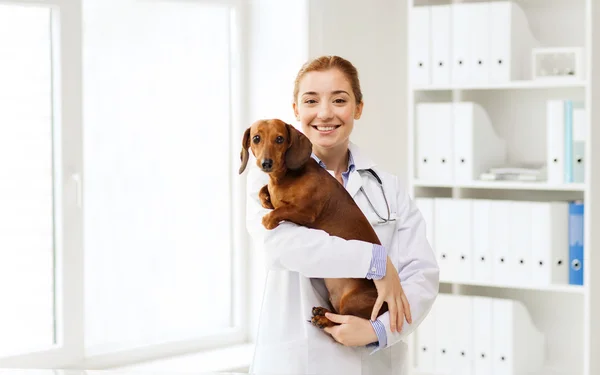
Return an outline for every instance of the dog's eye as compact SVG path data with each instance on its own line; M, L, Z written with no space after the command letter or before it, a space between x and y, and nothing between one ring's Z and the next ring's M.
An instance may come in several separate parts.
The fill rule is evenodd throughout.
M253 142L256 144L260 142L260 137L259 135L255 135L253 138Z
M284 138L282 136L278 136L277 138L276 136L275 142L279 144L283 143L284 142Z

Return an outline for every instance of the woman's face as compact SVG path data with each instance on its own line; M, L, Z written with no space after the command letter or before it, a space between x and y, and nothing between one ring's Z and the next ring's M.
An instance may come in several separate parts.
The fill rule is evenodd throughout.
M354 119L360 119L363 103L357 104L350 83L343 73L337 69L331 69L326 71L315 71L305 74L299 83L297 102L293 106L296 117L301 123L303 132L317 148L326 149L335 148L343 145L347 146L354 124Z

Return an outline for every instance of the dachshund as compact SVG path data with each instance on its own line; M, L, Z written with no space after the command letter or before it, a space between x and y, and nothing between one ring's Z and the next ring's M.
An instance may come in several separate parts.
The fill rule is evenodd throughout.
M259 195L262 206L272 210L262 218L262 225L269 230L276 228L281 221L289 221L309 228L320 229L330 234L348 240L359 240L375 244L380 244L378 236L365 216L342 184L312 158L312 144L308 138L292 126L278 119L258 120L244 132L242 142L240 175L245 171L248 162L250 149L255 157L258 167L269 176L269 183L261 188ZM333 309L337 314L357 316L369 320L378 295L374 282L368 279L342 278L325 278L325 285L330 295L329 300ZM336 324L325 317L325 313L331 311L323 307L313 307L311 323L318 328L332 327ZM384 302L377 316L386 312L389 306Z

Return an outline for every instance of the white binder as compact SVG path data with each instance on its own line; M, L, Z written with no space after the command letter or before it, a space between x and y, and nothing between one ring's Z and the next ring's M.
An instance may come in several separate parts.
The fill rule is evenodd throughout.
M467 39L471 44L469 67L471 69L470 82L474 84L485 84L489 82L491 62L490 57L490 9L488 1L480 3L468 3L470 11L470 18L468 22L470 25L470 34Z
M412 8L411 31L410 39L411 43L410 48L411 57L410 64L410 71L411 83L416 86L421 85L426 85L430 84L431 78L431 58L430 54L431 46L430 19L430 7L426 6L421 6Z
M415 203L419 209L422 215L425 222L426 234L427 239L429 243L435 252L434 239L434 230L435 226L434 221L434 202L433 198L428 198L420 197L414 199Z
M454 181L460 183L468 183L479 179L480 175L491 168L504 164L506 160L506 142L496 134L488 115L481 105L471 102L459 102L453 104L454 156Z
M526 308L521 302L507 299L493 299L492 322L492 375L522 375L536 373L542 368L544 360L544 337L534 326Z
M503 279L511 285L524 286L530 285L532 268L532 250L531 227L533 219L532 217L531 202L521 201L514 201L510 203L509 218L510 216L510 230L508 234L509 240L509 247L507 256L508 268L504 269L509 273Z
M451 303L452 309L444 312L446 317L453 316L453 320L447 320L446 323L452 326L454 340L452 344L451 351L453 366L453 370L452 374L469 375L473 374L473 327L473 297L469 296L452 296Z
M564 183L565 169L565 125L564 102L561 100L548 100L546 106L546 131L547 153L547 183L552 184L559 184Z
M436 129L438 125L437 107L445 104L429 103L419 103L416 107L416 161L415 170L417 179L425 181L431 181L435 182L437 180L436 165L437 152L436 149Z
M539 44L533 37L525 14L518 4L511 1L494 1L489 3L490 27L490 55L491 59L490 74L490 82L498 83L529 78L530 56L531 49Z
M569 254L568 231L568 204L565 202L531 202L532 210L532 215L535 219L531 222L531 234L532 264L533 268L531 278L531 284L539 286L547 286L555 284L569 284Z
M472 321L473 327L472 331L474 356L473 360L474 366L474 375L492 374L492 341L494 338L492 335L492 299L484 297L473 297L473 308Z
M435 374L453 374L453 369L455 364L451 355L451 349L455 343L453 324L449 324L449 318L456 318L460 319L459 315L454 315L452 301L453 295L439 294L435 302L435 307L436 311L435 318L435 360Z
M434 163L434 169L435 181L441 183L453 183L454 179L454 167L453 120L453 103L435 103L434 111L436 118L435 124Z
M453 209L453 200L450 198L434 198L434 221L436 224L436 228L434 232L434 242L436 246L435 252L440 272L439 278L441 282L447 281L451 281L456 267L453 261L457 256L453 252L454 247L452 239L452 220L454 220Z
M490 234L489 239L491 252L493 255L493 261L492 268L493 282L496 284L511 284L512 280L512 268L509 263L510 251L509 235L510 231L510 205L508 201L499 201L490 201Z
M440 268L440 280L445 281L462 281L467 282L472 280L472 269L471 218L471 200L460 200L448 198L435 198L434 204L436 229L434 233L438 263Z
M436 371L435 360L436 331L435 327L436 319L436 303L434 303L432 309L418 327L416 334L416 367L420 372L427 373L433 373Z
M473 281L481 283L491 283L493 280L493 264L494 260L492 255L490 237L491 226L490 221L490 211L491 200L475 199L472 202L472 221L473 255L472 259L473 265Z
M472 31L470 26L472 21L471 9L473 4L462 3L452 4L451 10L452 16L452 35L451 39L452 51L452 66L451 71L453 84L467 84L471 82L472 67L471 54L471 43L469 43Z
M451 81L450 57L451 55L451 5L439 5L431 6L431 47L432 67L431 65L432 78L431 83L434 85L449 85Z

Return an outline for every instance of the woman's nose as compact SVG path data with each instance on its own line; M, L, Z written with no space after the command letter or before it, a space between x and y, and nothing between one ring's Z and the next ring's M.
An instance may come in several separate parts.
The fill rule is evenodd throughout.
M333 116L333 112L331 108L330 104L324 101L320 106L319 109L318 117L322 120L328 120L332 118Z

